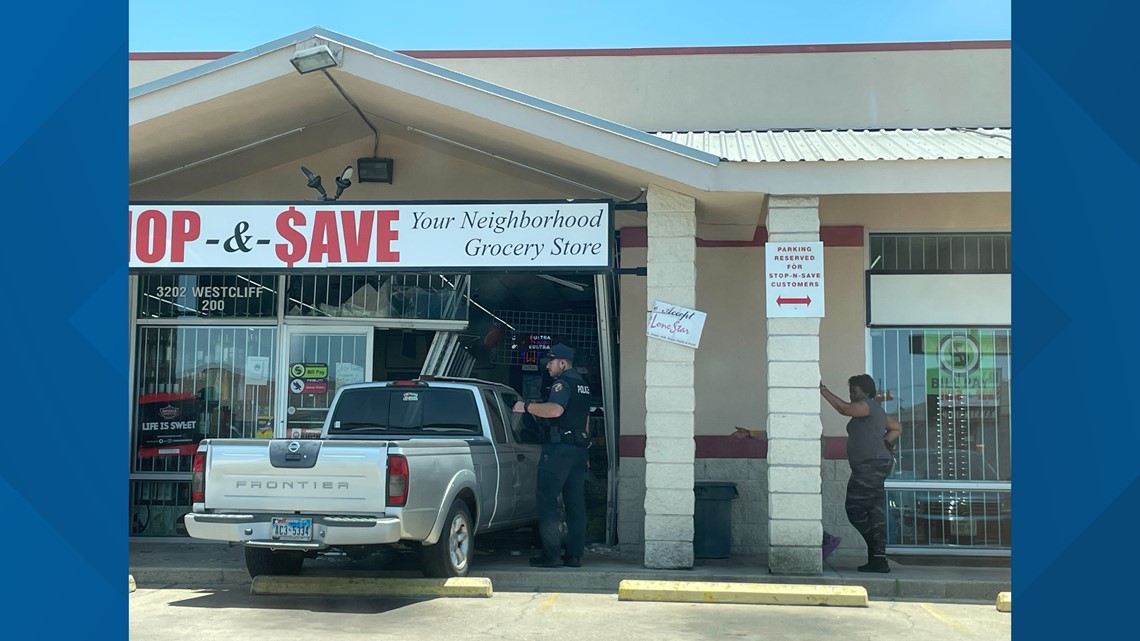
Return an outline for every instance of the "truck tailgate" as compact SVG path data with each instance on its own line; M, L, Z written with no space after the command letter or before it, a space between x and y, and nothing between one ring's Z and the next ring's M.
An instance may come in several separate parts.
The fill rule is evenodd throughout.
M293 512L327 514L382 514L385 510L388 442L379 441L359 442L351 441L227 439L209 441L205 475L205 508L209 511L239 512L252 511Z

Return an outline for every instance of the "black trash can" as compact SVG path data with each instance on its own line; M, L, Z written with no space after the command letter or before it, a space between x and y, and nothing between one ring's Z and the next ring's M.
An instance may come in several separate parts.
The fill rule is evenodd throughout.
M731 503L738 495L735 483L719 481L697 481L695 485L694 538L694 557L698 559L711 559L726 558L730 556L731 533Z

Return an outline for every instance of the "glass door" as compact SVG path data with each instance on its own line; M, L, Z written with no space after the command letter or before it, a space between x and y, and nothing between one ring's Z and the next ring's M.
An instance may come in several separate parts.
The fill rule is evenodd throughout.
M344 385L372 379L373 327L323 327L287 325L284 334L282 366L279 372L279 388L283 391L279 405L277 431L277 438L318 438L325 418L337 389Z

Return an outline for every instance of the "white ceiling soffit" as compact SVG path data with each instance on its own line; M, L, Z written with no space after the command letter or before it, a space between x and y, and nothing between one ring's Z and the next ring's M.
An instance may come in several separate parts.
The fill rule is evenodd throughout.
M157 173L160 163L175 169L225 151L302 127L313 127L352 110L323 73L297 74L289 62L296 44L317 38L344 46L343 63L329 73L370 118L384 118L377 126L437 135L495 154L502 150L547 148L531 158L548 162L593 163L603 158L634 171L644 183L656 176L694 187L690 178L710 173L720 161L716 156L641 131L579 112L322 29L312 29L132 89L130 103L132 180ZM181 150L181 158L161 157L161 148Z
M911 160L796 163L759 161L765 154L738 143L740 162L723 162L731 134L652 134L601 119L316 27L134 88L130 92L130 177L131 183L211 163L217 156L270 140L276 160L300 158L371 134L324 73L297 74L289 61L297 44L318 38L344 47L342 66L327 71L384 135L439 136L485 153L595 185L628 185L629 192L652 183L693 195L703 202L732 194L793 193L829 194L1009 191L1009 160ZM815 132L807 138L823 142L829 132ZM207 169L201 175L206 184L215 177ZM877 146L887 150L892 142L880 141ZM270 168L247 166L249 172ZM816 160L830 160L819 151Z
M442 93L442 85L426 78L432 76L476 90L498 99L504 99L535 110L542 111L591 126L604 131L711 165L719 163L718 157L681 144L671 142L649 133L555 104L417 59L319 28L315 28L163 78L133 88L130 93L130 100L275 52L283 52L286 60L291 57L296 44L317 38L333 42L417 72L395 82L387 68L362 66L357 59L346 57L340 68L383 85L430 99L433 93ZM270 59L271 72L259 68L261 81L297 73L290 64L283 68ZM240 81L217 84L217 91L221 93L249 85ZM486 115L493 120L506 120L496 113ZM462 108L470 112L471 105L464 104Z

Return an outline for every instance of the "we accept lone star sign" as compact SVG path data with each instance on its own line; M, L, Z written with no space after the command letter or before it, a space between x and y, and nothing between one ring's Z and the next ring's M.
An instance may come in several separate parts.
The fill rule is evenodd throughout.
M696 348L699 343L706 317L706 313L659 301L655 301L653 308L648 314L647 329L647 336Z

